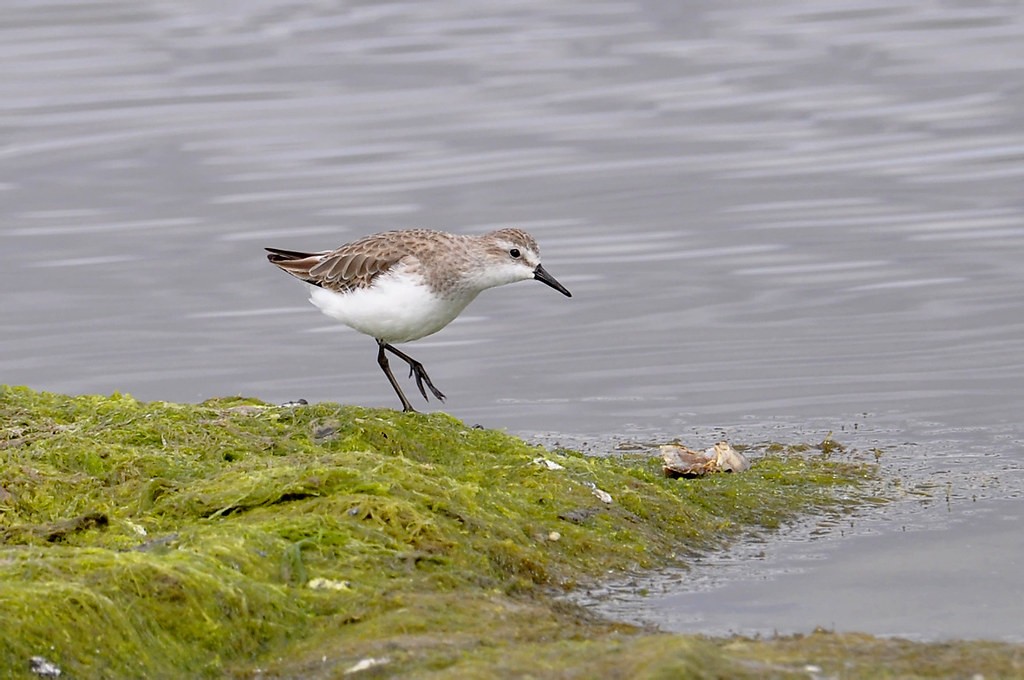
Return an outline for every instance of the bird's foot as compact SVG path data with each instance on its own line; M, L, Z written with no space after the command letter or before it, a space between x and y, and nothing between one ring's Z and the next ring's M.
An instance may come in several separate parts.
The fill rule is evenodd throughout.
M422 364L414 360L409 361L410 371L410 376L415 378L416 384L424 399L429 401L427 396L425 387L429 389L434 396L439 400L443 402L446 398L444 394L433 385Z

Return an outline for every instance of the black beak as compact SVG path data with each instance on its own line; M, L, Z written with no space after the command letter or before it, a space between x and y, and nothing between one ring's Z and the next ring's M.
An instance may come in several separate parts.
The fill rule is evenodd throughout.
M534 279L543 282L568 297L572 297L571 293L542 267L542 265L538 265L534 271Z

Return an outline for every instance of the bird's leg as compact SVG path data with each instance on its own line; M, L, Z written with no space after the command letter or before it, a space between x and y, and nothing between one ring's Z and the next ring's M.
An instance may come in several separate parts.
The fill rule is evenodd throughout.
M416 383L418 388L425 400L428 400L425 388L424 383L434 396L441 401L445 400L445 395L436 388L432 383L422 364L389 344L382 344L382 350L388 350L396 356L406 362L410 368L410 377L415 377Z
M391 372L388 360L384 349L390 346L378 339L379 349L377 359L379 365L384 372L393 388L396 392L402 403L404 412L416 412L402 391L396 379Z

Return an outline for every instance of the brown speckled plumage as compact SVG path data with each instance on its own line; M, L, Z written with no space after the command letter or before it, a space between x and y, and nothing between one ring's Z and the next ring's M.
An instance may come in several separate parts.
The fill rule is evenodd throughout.
M267 248L269 261L288 273L308 283L341 293L354 289L371 286L375 278L400 265L408 271L421 274L434 291L444 292L456 289L459 284L458 276L472 256L472 249L454 247L458 241L499 237L531 250L539 255L539 249L533 237L521 229L505 228L481 236L461 235L426 229L397 230L369 235L329 251L310 253ZM495 243L489 243L487 250L493 254L503 254L504 250Z

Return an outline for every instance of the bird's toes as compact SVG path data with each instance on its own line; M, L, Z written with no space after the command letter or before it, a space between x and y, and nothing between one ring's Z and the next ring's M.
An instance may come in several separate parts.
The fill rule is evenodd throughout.
M425 401L429 401L426 391L424 387L422 379L418 375L416 380L417 386L419 390Z

